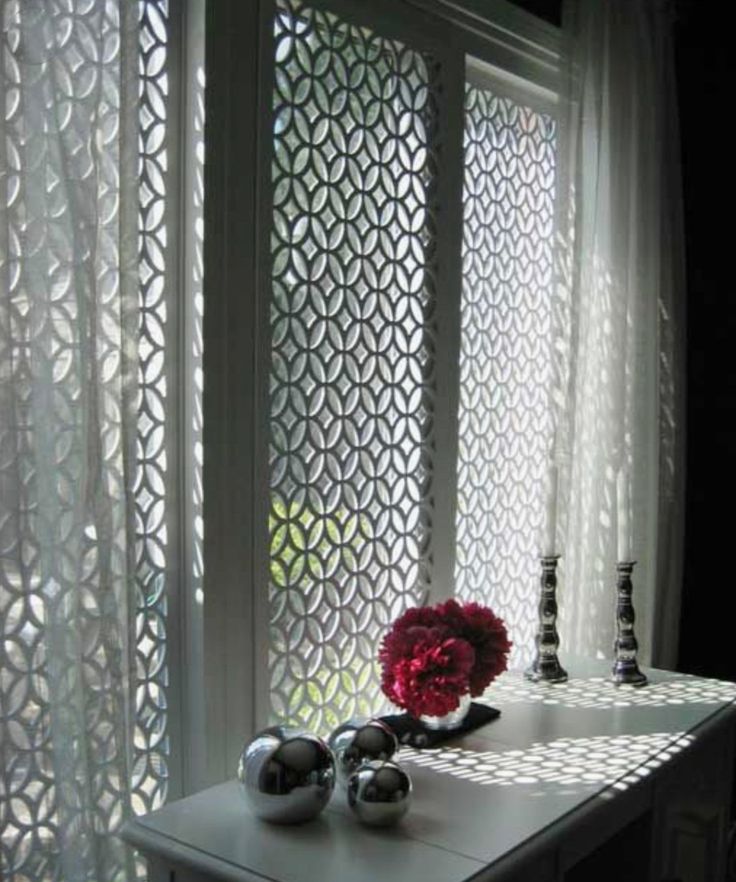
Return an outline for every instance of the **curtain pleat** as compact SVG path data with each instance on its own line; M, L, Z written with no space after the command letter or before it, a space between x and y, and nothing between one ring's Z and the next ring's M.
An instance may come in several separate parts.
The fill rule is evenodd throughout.
M4 640L0 654L0 748L3 766L0 829L3 879L62 879L67 882L131 878L136 874L132 855L114 835L129 810L133 758L135 598L135 541L132 499L135 476L135 439L138 387L137 201L138 197L137 104L138 100L137 5L123 0L72 3L2 2L3 40L0 44L4 112L0 137L0 547L0 610Z
M564 5L557 200L553 346L555 366L551 400L555 426L553 454L561 473L561 549L560 631L565 649L582 655L609 657L615 633L615 565L617 558L618 476L621 471L630 486L635 608L642 660L665 666L675 664L681 565L684 421L682 374L684 351L677 133L672 80L671 24L663 4L648 1L615 3L604 0L570 0Z

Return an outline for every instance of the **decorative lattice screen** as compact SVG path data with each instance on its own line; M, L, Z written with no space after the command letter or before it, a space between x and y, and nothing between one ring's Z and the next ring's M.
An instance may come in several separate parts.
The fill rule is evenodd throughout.
M482 87L466 86L461 365L459 432L456 593L464 599L490 603L505 619L515 643L512 664L521 664L533 645L539 571L537 559L543 510L543 476L551 429L549 406L553 203L555 176L555 122L550 116L525 108Z
M167 760L169 752L166 687L168 680L166 652L167 570L171 569L168 532L171 515L168 503L168 475L170 451L175 439L169 414L169 399L174 392L167 377L167 356L175 345L169 274L173 270L170 250L174 232L168 208L171 150L168 126L170 86L168 64L169 0L140 3L140 91L139 132L140 180L139 239L140 307L139 381L140 395L137 446L138 471L135 492L137 538L137 596L136 643L138 686L136 697L135 759L132 802L135 813L145 813L158 807L165 801L168 775Z
M80 431L79 401L87 392L79 365L85 343L77 313L80 301L68 267L81 259L98 286L92 321L98 322L98 352L83 354L99 369L100 424L95 426L107 476L116 475L113 493L124 494L119 412L104 397L107 382L114 403L121 378L116 331L120 322L115 249L83 250L90 232L73 212L74 187L94 187L99 197L98 237L116 237L120 182L113 150L118 131L120 26L117 3L4 4L3 74L6 79L2 148L10 243L3 255L3 329L12 331L0 340L0 387L5 413L14 413L14 423L0 426L0 618L3 634L0 677L0 876L15 880L52 880L98 862L101 879L119 879L133 865L118 845L95 859L96 835L117 830L127 810L129 794L135 812L155 810L166 799L169 755L167 692L167 574L171 569L169 542L169 452L173 443L168 416L170 396L165 353L172 345L173 323L167 282L173 233L169 207L169 0L139 2L140 128L139 252L140 256L140 414L136 444L135 506L137 579L134 764L132 782L121 781L118 769L126 767L125 736L117 729L120 661L110 649L119 636L106 634L106 585L101 583L99 556L108 553L113 573L126 548L115 539L103 551L93 526L79 533L68 487L82 475L78 450L68 439ZM32 114L57 102L57 127L30 141L25 129ZM28 502L38 493L59 506L56 524L40 524ZM65 640L80 634L69 671L83 667L87 678L82 686L63 670ZM45 287L33 285L40 259L51 278L52 302L39 302ZM84 141L74 127L95 112L98 143ZM55 173L57 140L74 160L63 181ZM55 481L39 487L39 457L55 464ZM48 408L39 408L38 373L48 365ZM41 534L59 539L51 559L45 559ZM97 809L96 819L76 818L89 799ZM86 730L87 746L67 734ZM49 26L42 31L34 17L40 10ZM102 33L107 54L96 55ZM65 837L75 837L74 848L65 850ZM110 527L113 537L123 533L119 523Z
M273 714L323 732L354 713L370 711L379 697L374 655L381 630L406 607L420 600L428 584L429 499L432 465L435 268L432 261L432 202L437 160L435 82L439 70L430 57L293 0L280 0L275 21L275 58L271 333L270 414L270 669Z

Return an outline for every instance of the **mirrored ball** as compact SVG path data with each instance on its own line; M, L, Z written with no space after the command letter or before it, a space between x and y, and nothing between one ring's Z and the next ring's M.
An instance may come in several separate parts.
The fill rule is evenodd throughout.
M412 784L408 775L398 764L391 762L370 761L364 764L349 777L347 788L348 804L362 823L372 826L387 826L398 822L407 812L411 803Z
M364 763L373 760L388 761L395 754L399 746L397 738L388 725L379 719L361 719L349 720L334 730L329 739L329 745L334 754L338 776L342 784L346 786L348 778Z
M238 764L237 775L243 795L251 810L257 817L270 822L287 824L307 821L319 814L332 796L335 780L335 768L333 756L323 740L308 732L283 726L274 726L261 732L244 748Z

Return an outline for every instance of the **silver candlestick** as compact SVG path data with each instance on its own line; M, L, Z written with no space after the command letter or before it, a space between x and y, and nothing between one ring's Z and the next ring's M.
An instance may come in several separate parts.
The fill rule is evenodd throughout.
M567 673L562 667L557 656L557 650L559 646L559 638L556 627L557 611L556 591L557 581L556 571L559 555L540 557L542 569L541 580L541 596L538 609L539 615L539 625L535 640L536 652L531 666L525 673L526 678L534 682L540 681L553 683L564 682L568 679Z
M617 574L617 635L614 644L615 657L611 678L616 685L624 684L643 686L648 682L646 676L639 669L636 658L638 645L634 632L635 615L632 599L632 584L631 575L635 561L623 561L616 564Z

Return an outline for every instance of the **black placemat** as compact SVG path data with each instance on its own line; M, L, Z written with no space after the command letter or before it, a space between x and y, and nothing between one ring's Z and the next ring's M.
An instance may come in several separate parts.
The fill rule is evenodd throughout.
M462 724L458 727L449 731L441 731L428 728L418 720L407 713L392 715L386 715L381 718L394 732L401 744L420 749L439 745L451 739L475 730L499 717L501 712L497 709L480 703L472 702L469 711Z

